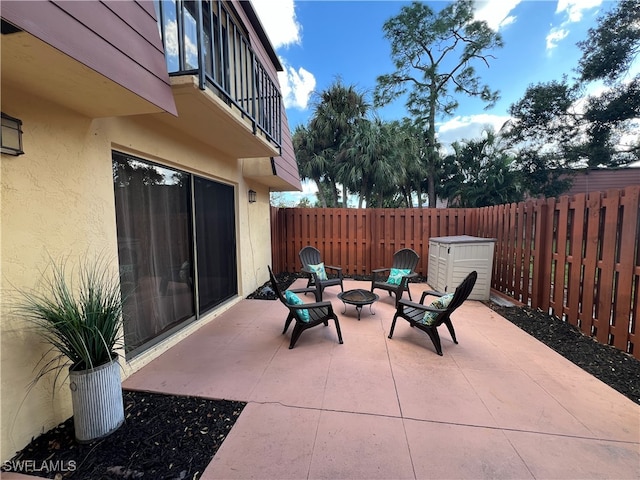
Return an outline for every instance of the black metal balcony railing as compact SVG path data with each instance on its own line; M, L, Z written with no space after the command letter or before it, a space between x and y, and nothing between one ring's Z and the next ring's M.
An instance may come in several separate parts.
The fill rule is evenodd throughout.
M252 124L254 134L259 130L280 148L281 144L281 96L275 84L257 57L241 27L220 0L187 1L183 0L154 0L157 15L164 48L168 71L171 76L186 75L198 75L200 88L204 90L208 87L212 89L230 106L235 106Z

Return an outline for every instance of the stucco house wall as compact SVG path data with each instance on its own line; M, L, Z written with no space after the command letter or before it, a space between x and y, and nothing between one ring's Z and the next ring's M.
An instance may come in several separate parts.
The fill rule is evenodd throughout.
M246 183L241 174L241 160L228 158L196 142L186 142L163 126L138 118L90 119L39 98L13 90L3 97L3 107L19 111L24 125L24 142L26 154L18 157L3 156L0 165L2 191L1 204L2 311L1 358L2 412L2 458L7 459L23 446L25 441L71 416L68 388L64 383L54 393L51 379L40 383L29 391L34 366L47 348L13 310L17 298L15 290L36 287L51 258L58 259L62 256L76 257L86 254L103 253L116 262L118 258L111 153L113 149L133 154L142 158L232 184L236 191L239 276L239 296L128 363L123 363L125 377L201 326L214 318L267 279L266 268L271 258L269 219L268 188L256 183ZM257 192L258 202L249 204L247 198L249 188Z
M55 390L53 374L32 386L34 368L49 348L15 310L19 290L36 288L51 260L102 254L113 260L113 272L118 272L118 246L112 160L114 150L232 186L234 190L238 294L128 361L121 356L123 379L181 340L220 315L268 279L267 267L271 262L269 190L276 188L296 190L300 185L292 154L275 161L293 168L284 179L277 173L252 167L260 163L268 165L270 159L234 157L208 142L172 128L162 115L176 115L175 106L164 97L164 113L154 103L133 95L94 71L72 64L74 60L20 32L8 42L30 42L40 56L56 55L52 64L64 64L59 72L49 72L60 84L52 85L44 76L20 83L9 69L26 67L3 58L2 84L2 111L22 120L24 154L19 156L0 155L0 260L0 393L0 460L5 461L26 445L30 439L72 416L68 384L63 373ZM249 189L257 191L257 202L249 203L247 193ZM75 78L61 78L71 65ZM135 2L151 14L148 2ZM16 3L17 18L24 13ZM107 114L113 109L119 109L117 115ZM290 144L288 136L283 143Z

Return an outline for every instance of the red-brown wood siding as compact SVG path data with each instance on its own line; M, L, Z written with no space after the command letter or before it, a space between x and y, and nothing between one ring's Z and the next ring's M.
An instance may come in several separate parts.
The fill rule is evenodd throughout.
M634 168L607 169L593 170L589 170L585 172L579 172L572 177L573 184L569 191L564 194L568 195L573 195L581 193L585 193L605 191L613 188L618 189L622 189L629 186L640 185L640 167Z
M4 1L2 3L1 17L27 32L166 111L173 114L177 113L170 85L152 1L96 1L86 2L64 1Z
M293 146L292 140L285 109L283 102L282 109L282 141L281 143L282 155L274 158L275 167L277 176L283 179L288 183L295 186L300 190L302 189L298 167Z

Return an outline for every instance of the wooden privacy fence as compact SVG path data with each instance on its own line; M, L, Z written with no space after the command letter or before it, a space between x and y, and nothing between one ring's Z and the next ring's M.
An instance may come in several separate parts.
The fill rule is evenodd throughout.
M341 266L345 275L369 275L372 269L390 266L394 252L405 247L415 249L421 257L416 271L426 277L428 258L428 243L430 237L456 235L474 231L478 226L471 224L474 220L472 209L408 209L298 208L272 208L272 244L273 264L276 271L297 272L302 267L297 254L303 246L312 245L319 249L326 264Z
M546 311L577 327L586 335L640 358L640 346L636 346L636 328L640 307L640 185L624 189L530 201L513 204L473 209L342 209L272 208L272 263L275 272L296 272L302 268L297 254L303 246L312 245L320 250L324 263L341 266L346 275L367 275L375 268L390 266L393 254L398 249L406 247L416 250L420 256L417 272L428 279L429 238L456 235L467 235L496 239L492 275L492 288L536 309Z

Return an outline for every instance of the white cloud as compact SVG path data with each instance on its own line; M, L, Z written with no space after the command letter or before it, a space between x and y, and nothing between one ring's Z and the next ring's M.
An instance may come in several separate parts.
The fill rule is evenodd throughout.
M295 207L305 198L313 205L317 200L317 193L318 189L314 181L308 180L303 180L301 183L302 187L302 191L271 192L270 196L272 205L278 205L290 207Z
M166 53L167 57L177 57L179 52L178 41L178 37L177 20L170 20L165 26L165 45Z
M476 2L475 20L485 20L491 29L497 31L516 21L516 17L508 14L522 1L520 0L482 0Z
M585 10L589 10L597 7L601 5L603 0L558 0L556 14L566 13L567 17L565 23L575 23L581 21Z
M557 27L553 27L549 33L546 37L546 47L547 51L550 51L557 47L558 43L569 35L569 31L565 29Z
M296 18L294 6L294 0L252 0L251 3L256 11L263 26L274 48L275 49L301 43L301 27Z
M602 4L603 0L558 0L555 15L561 15L565 18L560 25L552 27L546 38L546 47L548 52L557 47L558 43L568 36L570 32L568 28L570 24L579 22L583 19L584 12L598 7Z
M278 76L284 102L286 108L297 108L303 110L307 109L310 97L316 86L316 80L313 74L301 67L297 69L286 64L281 57L284 70L283 72L278 72Z
M484 129L491 127L497 133L504 124L510 117L505 115L479 114L468 116L457 116L443 123L438 125L438 140L445 148L455 141L467 140L480 138Z

